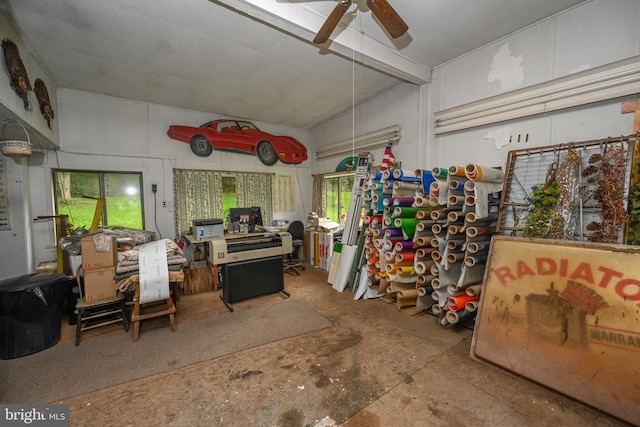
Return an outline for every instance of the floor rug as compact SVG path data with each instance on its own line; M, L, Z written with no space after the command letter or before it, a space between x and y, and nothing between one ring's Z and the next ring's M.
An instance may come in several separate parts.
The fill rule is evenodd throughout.
M0 403L42 404L57 402L64 399L208 360L328 327L332 324L303 299L293 299L269 305L237 311L199 320L180 322L178 317L177 331L172 333L169 326L147 331L142 330L138 343L132 343L132 332L98 338L81 342L79 348L73 345L58 345L34 354L14 359L0 361Z

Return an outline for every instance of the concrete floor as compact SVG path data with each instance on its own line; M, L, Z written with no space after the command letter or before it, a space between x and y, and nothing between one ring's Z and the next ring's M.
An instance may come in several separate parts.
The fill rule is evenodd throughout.
M412 309L401 312L396 306L380 299L355 301L351 292L338 293L326 284L326 273L308 268L300 277L286 275L285 287L291 294L291 299L302 298L333 323L332 327L222 357L138 380L68 399L71 426L341 426L345 427L412 426L623 426L628 424L541 386L470 359L472 331L464 328L442 328L434 317L425 313L415 315ZM177 334L181 323L226 312L217 290L181 297L178 303ZM282 301L282 294L273 294L235 303L234 311ZM97 339L106 334L125 333L120 326L101 328L83 333L82 340ZM151 319L142 324L140 339L145 339L145 330L165 327L170 334L168 319ZM66 326L60 345L73 345L74 329Z

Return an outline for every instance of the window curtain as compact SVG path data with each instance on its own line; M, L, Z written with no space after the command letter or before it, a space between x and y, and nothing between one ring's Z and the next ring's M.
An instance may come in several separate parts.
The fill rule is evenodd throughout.
M194 219L224 218L222 187L222 174L216 171L198 170L174 169L173 178L174 185L175 221L176 236L181 236L189 233Z
M272 223L273 215L273 207L272 203L273 197L273 180L274 174L258 173L252 173L236 172L235 175L237 203L237 207L246 207L259 206L261 210L264 225L269 227Z
M319 217L323 218L326 214L326 182L323 175L313 175L313 182L312 205L312 211L317 213Z

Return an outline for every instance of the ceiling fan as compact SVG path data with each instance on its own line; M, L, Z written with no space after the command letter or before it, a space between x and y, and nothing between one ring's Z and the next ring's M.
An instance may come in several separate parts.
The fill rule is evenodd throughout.
M388 2L387 0L367 0L366 3L375 16L390 35L394 38L398 38L407 32L408 26ZM313 44L322 44L327 41L348 9L352 5L352 0L340 0L328 17L313 40Z

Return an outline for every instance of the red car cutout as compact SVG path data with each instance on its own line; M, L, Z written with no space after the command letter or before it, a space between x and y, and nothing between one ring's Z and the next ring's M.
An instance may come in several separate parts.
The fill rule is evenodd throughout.
M202 157L208 157L214 149L219 150L232 151L257 155L264 165L273 166L278 160L290 164L298 164L307 159L307 148L294 138L287 136L277 136L261 131L251 122L238 120L222 119L205 123L199 127L171 125L167 133L170 138L184 142L189 143L193 153Z

